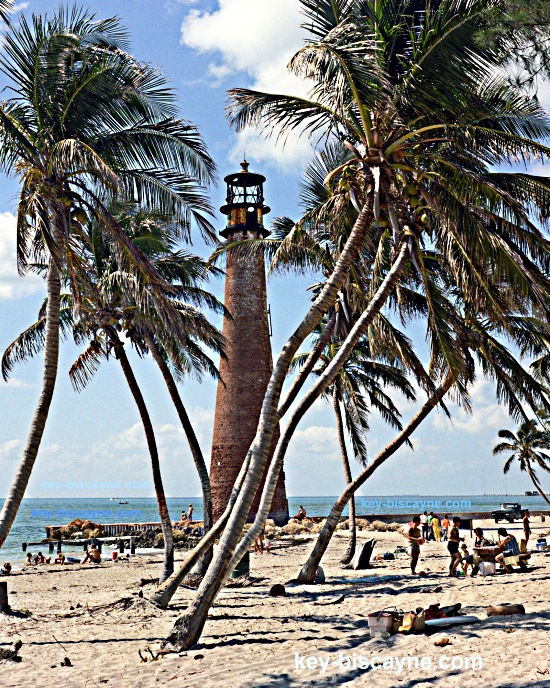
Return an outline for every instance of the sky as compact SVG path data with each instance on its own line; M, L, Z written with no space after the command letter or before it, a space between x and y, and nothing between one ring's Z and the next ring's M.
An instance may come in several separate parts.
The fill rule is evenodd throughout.
M252 171L266 175L265 200L272 209L272 216L298 217L297 190L301 171L312 155L315 142L293 136L283 144L250 131L237 134L228 127L224 111L227 88L248 87L275 92L303 94L306 86L288 73L285 66L304 38L297 0L97 0L86 5L100 17L119 15L132 36L132 51L140 60L161 67L178 95L182 116L199 126L222 177L237 170L245 152ZM139 484L139 489L121 496L153 496L147 448L135 406L115 360L104 363L86 390L73 392L66 372L80 351L71 341L62 343L58 381L45 433L26 497L61 497L106 496L98 490L77 490L71 483L97 480ZM360 495L457 495L516 492L532 489L531 481L513 467L506 479L502 472L503 459L491 456L499 428L514 428L514 423L496 402L492 385L480 376L472 388L473 415L451 406L452 422L435 410L413 437L414 450L405 447L380 468L360 491ZM345 486L332 409L322 400L317 402L298 428L289 448L285 468L288 495L300 496L336 495ZM15 261L15 220L18 181L0 176L0 351L34 321L45 294L42 278L30 275L19 277ZM200 496L200 486L183 432L154 363L130 355L152 417L159 447L167 496ZM40 358L16 367L9 382L0 381L0 496L6 495L17 468L40 389L42 370ZM272 348L275 356L307 310L309 299L306 289L318 276L287 275L270 278L267 292L273 320ZM201 384L189 379L180 390L206 457L210 454L216 383L205 379ZM373 413L368 449L372 458L393 437L393 432ZM48 0L31 0L17 4L14 22L20 12L52 12L59 4ZM421 393L416 404L397 400L405 424L424 400ZM224 182L210 193L216 209L224 202ZM208 253L197 232L192 249L205 257ZM421 330L411 331L419 352L426 350ZM218 297L223 295L222 279L209 286ZM222 230L225 218L218 213L216 222ZM550 486L550 479L543 476L543 484Z

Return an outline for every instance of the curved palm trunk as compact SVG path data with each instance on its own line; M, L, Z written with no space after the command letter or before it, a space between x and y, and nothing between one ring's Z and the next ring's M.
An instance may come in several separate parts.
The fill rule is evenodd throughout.
M212 498L210 480L204 457L192 425L180 395L175 381L154 339L150 334L146 333L144 337L153 358L160 369L177 412L182 426L187 438L191 452L201 484L203 503L204 534L209 532L212 526ZM212 559L212 550L210 546L204 553L199 563L197 572L201 574L205 573Z
M164 539L164 563L162 572L159 580L163 583L174 571L174 549L172 527L162 481L158 451L152 423L142 394L126 354L123 344L116 333L108 332L113 343L116 356L120 363L130 390L138 408L145 433L152 466L153 479L162 531Z
M230 572L240 561L248 548L260 533L268 516L279 473L282 467L288 446L300 421L304 417L305 413L335 379L345 360L341 360L338 354L331 362L327 368L312 386L294 411L277 445L266 479L259 508L252 526L237 547L220 585L224 583ZM349 334L343 345L347 345L350 338L355 342L350 348L351 352L362 332L369 326L396 284L401 271L406 264L407 248L403 246L394 265L387 275L367 308L363 313ZM344 504L338 515L338 521L346 504ZM340 361L338 367L335 366L335 361Z
M278 443L266 478L259 508L254 523L238 546L231 560L226 572L230 571L241 559L247 548L260 533L264 525L270 509L278 475L282 467L289 443L300 421L308 410L334 380L347 359L343 359L340 353L345 346L349 349L348 358L362 334L368 327L382 307L398 280L400 275L406 264L408 253L407 246L403 245L397 258L369 305L348 335L340 350L323 373L311 387L295 409ZM220 588L224 581L223 577Z
M284 400L281 404L278 410L279 418L284 416L296 398L305 381L313 369L330 340L336 324L336 313L334 313L327 324L317 342L314 348L310 353L304 365L293 382Z
M432 396L425 403L420 410L394 440L388 444L368 466L347 486L333 506L330 514L307 561L302 568L297 579L300 583L309 583L313 582L317 569L334 533L343 510L348 501L353 495L375 471L381 465L405 443L416 429L443 398L453 384L453 379L449 376Z
M550 505L550 501L542 490L536 477L533 473L531 468L528 464L527 466L527 470L530 477L534 485L541 496L548 505Z
M233 554L241 537L242 530L264 472L274 431L278 421L278 407L282 388L293 358L301 344L319 323L324 315L335 302L338 293L371 225L373 218L374 197L371 193L367 202L358 217L332 274L299 326L283 348L274 368L263 402L255 438L248 453L250 457L250 466L215 557L192 602L184 616L177 620L167 641L182 649L187 649L195 644L201 635L209 610L226 577Z
M249 466L250 456L248 456L241 468L240 472L234 485L225 511L208 533L189 554L184 560L178 569L162 584L157 587L150 599L150 601L164 609L166 609L171 599L179 586L198 560L207 549L211 548L217 538L222 531L228 521L242 485Z
M44 351L44 365L42 389L32 421L27 441L19 467L0 515L0 547L4 544L18 511L31 475L43 435L54 391L58 369L59 347L60 303L61 284L59 270L54 260L50 257L47 278L47 294L46 327Z
M336 417L337 429L345 477L348 485L353 481L352 477L347 449L345 441L345 436L340 406L339 385L335 382L333 394L333 405ZM355 554L356 542L356 522L355 499L353 494L349 501L349 523L350 535L347 548L345 553L340 562L346 564L350 562Z

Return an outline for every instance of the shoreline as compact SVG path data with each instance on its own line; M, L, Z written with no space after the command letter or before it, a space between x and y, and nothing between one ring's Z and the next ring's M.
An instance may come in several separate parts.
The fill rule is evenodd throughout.
M429 542L422 546L420 562L426 577L412 577L407 554L396 554L394 560L372 562L374 567L364 571L342 570L339 560L348 543L347 531L337 531L322 562L327 581L320 585L289 585L313 547L314 536L286 536L272 544L272 554L250 555L252 583L246 587L225 587L214 604L199 644L187 652L144 663L140 658L155 652L195 593L191 588L180 586L167 611L156 609L138 596L141 591L146 599L154 584L140 584L159 575L163 557L161 552L98 565L46 566L27 569L7 577L12 615L0 614L0 647L22 640L21 663L0 663L0 686L34 688L42 675L59 688L84 688L92 674L97 685L193 688L245 688L281 685L291 688L319 685L366 685L381 688L428 683L433 688L498 688L510 685L501 660L506 655L507 665L521 668L513 679L515 688L542 684L547 670L550 677L550 610L550 555L540 552L533 556L529 573L450 579L447 572L449 557L444 543ZM445 606L461 603L463 613L479 617L479 623L449 628L435 636L398 634L386 640L370 638L367 615L392 606L407 610L435 603ZM341 657L354 657L429 657L437 663L443 655L458 663L470 657L482 658L482 666L447 669L407 666L398 674L392 671L359 671L338 663ZM381 555L405 544L398 532L358 532L359 544L372 537L376 540L374 555ZM525 605L525 616L487 617L486 607L506 602ZM324 674L295 662L298 658L318 657L331 662ZM269 588L277 582L286 586L286 597L269 597ZM533 523L533 539L549 530L544 524ZM434 641L443 636L450 640L445 648L434 647ZM494 532L495 525L485 520L481 527ZM185 553L176 551L176 566ZM520 530L521 523L514 523L509 530ZM69 656L72 666L60 665Z

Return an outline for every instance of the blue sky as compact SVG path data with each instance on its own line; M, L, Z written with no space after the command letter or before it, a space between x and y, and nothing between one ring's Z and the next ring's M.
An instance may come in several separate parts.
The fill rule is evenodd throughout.
M302 41L298 0L128 0L116 1L96 0L88 5L100 18L117 13L131 32L134 55L163 69L178 92L182 115L200 127L222 177L238 168L244 150L253 170L266 175L265 196L273 216L297 216L297 187L300 171L312 153L311 143L304 139L291 138L284 147L250 132L237 135L227 127L224 112L226 89L237 85L303 94L305 87L286 72L285 65ZM88 388L79 395L72 390L66 372L79 351L70 341L62 345L59 379L47 429L26 496L45 497L52 493L45 483L71 480L150 481L150 469L143 433L136 410L115 360L104 364ZM501 460L491 457L498 429L513 426L505 410L497 406L491 385L480 378L473 387L474 413L471 417L454 408L452 425L439 411L426 421L414 438L415 451L405 448L380 469L360 492L365 495L414 493L455 495L505 491L518 492L531 488L530 482L513 469L505 482ZM319 401L299 427L289 450L286 468L288 493L292 495L335 495L344 485L331 407ZM40 278L16 276L14 220L17 192L17 180L0 177L0 344L1 351L33 321L45 292ZM153 363L132 357L136 374L144 391L157 432L167 493L170 497L199 495L199 484L178 420ZM40 388L41 360L17 367L9 384L0 381L0 495L5 495L17 466ZM267 288L274 326L273 349L276 354L310 303L306 288L316 276L298 278L286 275L271 279ZM216 385L206 380L201 385L189 380L181 391L205 453L209 455ZM393 435L380 420L373 416L369 450L372 457ZM18 5L19 12L52 11L59 3L31 0ZM225 191L223 185L211 191L215 207L221 206ZM400 404L405 422L416 410L415 404ZM424 348L422 333L416 329L414 336L420 351ZM193 250L208 255L198 236ZM220 281L211 288L221 297L224 285ZM140 490L135 496L152 496L152 491ZM58 496L87 496L73 491ZM222 230L223 216L216 218Z

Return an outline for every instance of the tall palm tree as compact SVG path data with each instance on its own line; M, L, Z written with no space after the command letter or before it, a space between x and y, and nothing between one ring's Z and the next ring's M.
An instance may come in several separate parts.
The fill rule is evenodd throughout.
M59 343L61 277L63 272L72 286L83 263L77 253L89 217L98 220L121 269L134 275L138 300L147 299L147 290L156 293L158 315L165 323L177 328L179 317L162 290L169 286L120 227L108 209L104 199L116 196L154 206L174 215L183 235L189 231L189 218L194 217L203 232L210 235L213 229L203 213L211 211L200 184L211 179L215 168L196 129L176 116L175 100L162 75L150 66L142 65L129 55L127 35L117 18L98 20L85 10L60 8L52 17L33 15L29 24L24 17L6 36L0 66L10 83L12 97L0 105L0 164L9 173L18 173L21 183L17 220L17 255L19 271L24 272L35 263L47 263L47 300L42 391L33 418L23 456L0 517L0 547L6 539L26 489L41 442L57 378ZM80 303L76 289L73 296L77 309Z
M200 635L210 607L225 578L242 531L245 516L261 479L276 422L282 384L297 349L333 304L377 219L383 223L371 272L369 301L334 359L307 396L311 402L326 390L416 258L419 268L423 240L436 246L446 269L472 304L493 321L502 317L502 303L494 299L493 283L507 284L506 305L524 313L528 302L543 302L549 245L530 218L533 205L543 221L547 221L549 184L545 178L491 171L520 156L547 155L550 149L539 141L550 140L550 126L539 102L508 84L501 69L513 50L511 43L503 40L495 51L481 47L474 38L495 6L494 0L402 0L379 0L302 0L310 39L289 63L293 73L311 80L309 99L240 89L230 91L229 118L239 128L258 125L271 134L277 127L283 136L293 128L343 142L351 157L324 179L331 196L317 217L328 223L341 206L352 207L356 213L341 246L335 266L304 320L283 348L266 394L255 440L251 447L251 464L218 550L218 555L184 616L177 622L170 639L183 649L192 646ZM436 323L434 298L428 293L432 321ZM460 368L460 356L454 356L454 365Z
M506 475L513 464L519 464L520 470L527 473L542 498L550 505L550 501L542 489L535 471L535 466L550 472L550 455L539 450L550 450L550 436L547 431L539 429L536 420L522 422L516 433L502 428L498 433L499 438L507 440L496 445L493 450L494 455L511 452L504 465L503 471Z
M153 427L144 398L119 335L122 330L140 357L150 351L162 372L186 433L195 461L200 460L198 470L204 487L204 476L200 473L206 473L205 524L209 528L208 514L209 480L201 450L177 388L171 367L177 377L193 374L200 378L203 371L217 375L217 370L201 347L205 344L221 354L221 335L195 307L180 301L174 302L181 316L187 339L174 343L177 333L167 332L154 314L154 296L149 310L140 309L132 295L132 280L121 275L97 227L90 231L91 239L87 247L88 268L85 279L80 279L79 284L83 283L78 315L69 294L64 296L61 322L64 335L72 328L77 343L89 342L85 350L73 365L69 373L74 386L79 391L87 385L103 359L108 359L111 351L120 363L126 380L137 405L145 432L153 471L153 480L164 538L165 562L160 578L163 582L173 571L173 535L161 474L158 450ZM171 228L158 213L131 211L114 212L119 223L170 283L179 296L202 305L206 303L220 310L221 304L196 284L204 277L204 261L181 251L171 252L174 242ZM43 307L35 324L29 328L8 347L2 359L3 374L6 378L16 361L22 361L40 351L44 343L45 311Z

